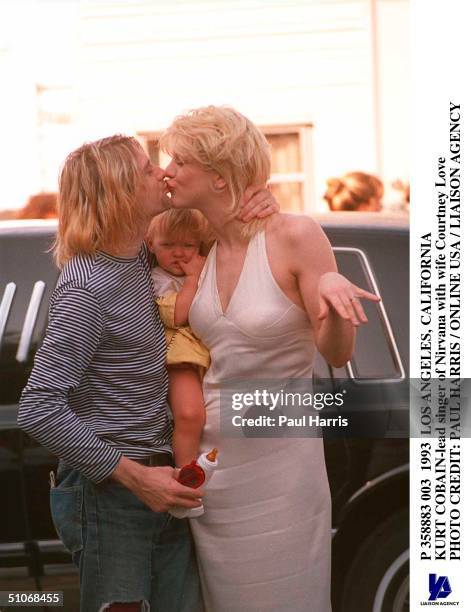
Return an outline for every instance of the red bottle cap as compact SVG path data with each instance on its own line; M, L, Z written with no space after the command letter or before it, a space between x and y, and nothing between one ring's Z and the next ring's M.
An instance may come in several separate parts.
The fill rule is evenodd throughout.
M201 466L197 464L196 460L193 460L191 463L182 467L179 474L178 481L185 486L192 488L198 488L204 483L205 479L205 473Z

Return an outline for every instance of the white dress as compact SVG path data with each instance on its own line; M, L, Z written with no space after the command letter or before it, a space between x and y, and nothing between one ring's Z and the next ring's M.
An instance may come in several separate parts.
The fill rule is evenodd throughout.
M225 313L222 312L216 284L216 243L209 254L190 313L190 326L210 350L211 365L204 379L204 392L207 420L202 440L202 450L219 449L219 467L208 484L204 499L205 515L190 521L195 540L205 603L207 612L327 612L331 610L330 597L331 501L326 471L322 438L222 438L219 429L219 386L222 380L238 378L309 378L312 374L314 354L313 334L307 314L285 295L273 278L266 253L264 231L251 238L239 281Z

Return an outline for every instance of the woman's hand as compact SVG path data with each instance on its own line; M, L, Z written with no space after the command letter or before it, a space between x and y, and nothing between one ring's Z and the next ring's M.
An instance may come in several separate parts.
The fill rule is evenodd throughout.
M342 275L336 272L327 272L322 275L319 281L318 289L319 293L319 320L327 319L330 308L343 319L348 320L355 326L366 323L368 320L361 305L360 298L368 299L376 302L380 301L380 297L372 293L368 292L352 283Z
M277 201L266 186L253 187L249 186L244 193L244 201L237 218L243 222L247 222L255 218L264 218L272 214L280 211L280 207Z

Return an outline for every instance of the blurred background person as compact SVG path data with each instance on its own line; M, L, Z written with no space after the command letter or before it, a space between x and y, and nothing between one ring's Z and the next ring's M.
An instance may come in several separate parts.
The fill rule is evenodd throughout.
M52 219L57 217L57 193L46 193L33 194L29 199L26 205L17 212L16 219Z
M392 189L398 194L396 199L397 201L397 209L400 211L409 213L410 205L410 183L401 179L396 179L398 180L393 181L391 185Z
M378 212L382 210L382 201L384 190L382 181L376 176L362 172L350 172L339 178L331 178L327 180L327 189L323 197L326 201L331 211L355 211Z

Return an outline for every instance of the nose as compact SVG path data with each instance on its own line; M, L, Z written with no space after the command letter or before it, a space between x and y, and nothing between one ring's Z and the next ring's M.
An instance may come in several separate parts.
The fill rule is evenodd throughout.
M165 170L159 167L156 167L155 173L158 180L161 181L164 179L165 175Z
M165 178L173 178L175 175L175 164L173 160L174 159L172 159L167 166L164 171L164 174Z
M173 253L174 257L184 257L184 253L185 255L183 248L180 246L175 246L173 250Z

